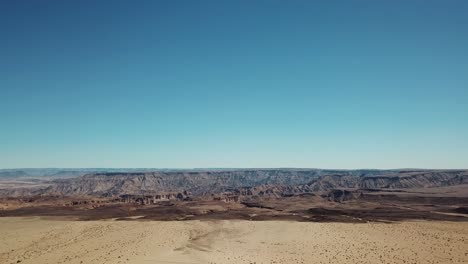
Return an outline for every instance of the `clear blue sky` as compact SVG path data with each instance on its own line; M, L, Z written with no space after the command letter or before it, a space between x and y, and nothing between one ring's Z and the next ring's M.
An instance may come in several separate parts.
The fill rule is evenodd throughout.
M0 10L0 168L29 167L157 167L166 168L217 167L308 167L331 168L468 168L468 1L458 1L203 1L19 1L2 1Z

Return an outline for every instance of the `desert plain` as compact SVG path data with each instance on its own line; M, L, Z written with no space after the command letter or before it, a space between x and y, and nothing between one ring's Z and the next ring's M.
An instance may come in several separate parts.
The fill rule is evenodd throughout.
M80 221L55 218L27 217L2 217L0 221L0 263L46 264L51 263L133 263L137 264L150 263L333 263L468 263L468 222L441 222L409 221L393 223L320 223L289 221L204 220L182 221L171 221L135 220L119 221L112 219L106 220Z

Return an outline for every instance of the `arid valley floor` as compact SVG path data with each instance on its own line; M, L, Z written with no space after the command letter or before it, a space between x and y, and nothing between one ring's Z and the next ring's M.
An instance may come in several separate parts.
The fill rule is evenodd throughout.
M212 220L204 221L119 221L109 220L87 221L65 221L33 217L19 218L0 218L0 263L18 263L35 264L58 263L187 263L427 263L468 263L468 222L402 222L389 224L383 223L320 223L281 221Z

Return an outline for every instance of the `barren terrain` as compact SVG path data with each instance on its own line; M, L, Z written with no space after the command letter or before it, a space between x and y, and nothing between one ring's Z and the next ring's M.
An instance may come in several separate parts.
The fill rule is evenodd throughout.
M9 171L8 176L0 180L0 263L175 263L468 263L468 174L467 170L423 171L331 171L286 169L281 170L184 171L132 172L95 173L70 177L66 171L67 177L31 177L21 172L15 174Z
M33 217L29 218L0 218L0 263L44 264L49 263L170 263L411 263L468 263L468 222L403 222L390 224L378 223L354 224L350 223L311 223L284 221L245 221L233 220L211 221L146 221L142 220L124 221L104 220L96 221L62 221Z

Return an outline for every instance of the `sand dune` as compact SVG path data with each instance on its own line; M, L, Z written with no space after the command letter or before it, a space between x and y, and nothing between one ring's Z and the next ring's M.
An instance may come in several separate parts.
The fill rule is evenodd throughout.
M404 263L468 263L468 223L440 222L406 222L390 224L376 223L358 224L336 223L309 223L278 221L165 221L70 221L34 218L6 218L0 218L0 263L31 263L35 264L68 263L237 263Z

